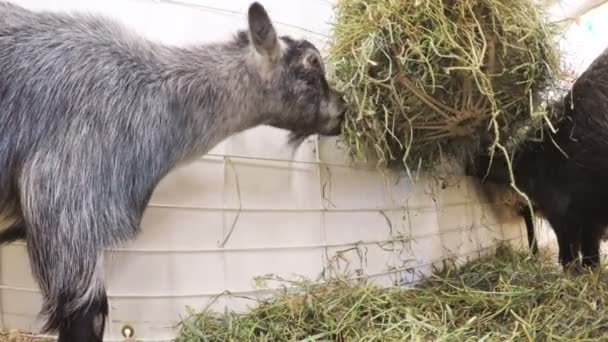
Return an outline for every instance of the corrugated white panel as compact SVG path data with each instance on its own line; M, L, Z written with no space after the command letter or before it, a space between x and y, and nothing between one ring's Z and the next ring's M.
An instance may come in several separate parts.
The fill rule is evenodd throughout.
M253 277L271 273L286 277L297 275L316 278L329 270L367 277L383 284L408 284L446 258L456 257L460 260L477 256L495 245L498 239L521 244L522 224L518 218L499 216L467 178L440 180L424 177L414 184L407 178L384 174L369 166L348 164L333 139L306 142L293 157L285 146L286 134L280 130L262 127L238 135L224 142L201 160L172 172L157 188L143 222L143 231L137 240L107 254L107 283L111 308L107 340L120 340L120 329L125 324L133 325L138 340L168 340L175 335L175 326L187 305L200 309L211 303L215 309L229 308L242 309L256 302L241 298L259 296ZM247 0L113 0L97 1L67 0L12 0L27 7L60 11L76 9L105 14L122 21L142 34L169 44L184 44L229 38L237 29L246 27L245 12L249 4ZM18 328L35 331L40 327L36 317L40 306L40 296L30 275L24 245L0 248L0 328ZM332 13L332 3L322 0L264 0L265 4L280 33L309 38L320 47L326 46Z

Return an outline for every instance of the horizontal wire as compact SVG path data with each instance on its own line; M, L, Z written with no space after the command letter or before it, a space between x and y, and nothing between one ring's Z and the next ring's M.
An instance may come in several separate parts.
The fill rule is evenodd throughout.
M110 299L160 299L185 298L195 298L216 297L224 295L240 296L260 294L274 291L278 289L253 289L249 290L225 290L221 292L200 292L176 294L172 293L144 294L115 293L109 292L107 297ZM409 266L405 266L391 269L386 271L373 273L349 278L347 279L371 279L398 273L406 272L410 272L424 268L446 261L478 254L486 250L497 247L500 243L475 250L470 252L448 257L443 257L427 263ZM10 285L0 284L0 290L5 290L15 292L35 293L40 294L38 289L9 286ZM523 236L518 236L513 238L501 240L503 243L518 240L523 240Z
M377 245L388 245L394 243L399 243L414 242L432 237L459 232L464 233L472 231L472 229L490 229L495 226L499 226L499 223L489 223L484 226L480 226L473 228L469 225L443 230L439 232L435 232L420 234L403 234L401 238L385 240L363 240L350 242L318 244L296 245L271 246L249 247L226 247L179 249L157 248L117 248L107 249L106 251L113 254L139 253L144 254L188 254L219 253L242 252L258 251L262 252L267 251L290 250L313 249L335 248ZM14 242L12 246L26 247L26 243L22 242Z
M270 213L278 212L297 213L325 213L329 212L342 213L355 213L359 212L364 213L385 211L383 212L391 212L408 210L422 212L431 212L437 210L433 207L428 206L412 207L403 206L370 208L248 208L226 207L212 207L192 205L166 204L156 203L151 203L147 206L151 208L168 209L177 209L193 211L230 212L235 212ZM462 204L453 204L453 206L457 206L466 205L466 202Z
M245 13L239 11L223 8L193 3L191 2L175 0L151 0L151 2L156 3L162 3L186 7L199 10L207 11L213 13L222 14L232 16L242 17L245 16ZM330 36L326 33L318 32L306 28L301 26L295 25L280 21L274 20L273 19L273 23L280 26L288 27L304 32L315 35L319 37L327 39Z
M463 196L463 202L455 202L442 204L441 208L437 209L435 205L431 206L425 205L410 205L368 208L364 207L342 208L335 207L319 208L307 207L309 208L260 208L216 207L196 205L157 203L152 202L147 206L151 208L211 212L230 212L273 213L277 212L292 213L360 213L383 212L398 212L402 211L426 213L429 212L436 212L440 213L447 208L452 208L466 206L471 206L470 202L465 201L467 198ZM488 202L478 202L474 205L485 207L491 207L500 203Z
M340 163L311 160L291 159L271 157L253 156L240 154L220 153L208 153L197 159L193 160L193 163L204 163L208 162L215 163L224 163L226 158L231 159L242 160L256 162L284 163L291 167L302 165L324 166L329 167L343 168L359 170L374 171L381 172L379 167L372 165L368 165L361 163ZM262 165L251 163L250 165L258 165L261 167L267 166L271 168L284 168L271 164Z
M239 154L209 153L195 161L197 162L213 162L220 163L224 162L224 158L247 160L254 161L262 161L282 163L293 165L301 164L302 165L317 165L361 170L376 171L380 172L378 167L371 165L367 165L360 163L336 163L321 161L278 158L255 156L250 156Z
M204 248L200 249L149 249L127 248L118 248L107 250L112 253L147 253L160 254L164 253L171 254L212 253L241 252L258 251L262 252L266 251L289 250L312 249L319 249L378 245L387 245L397 243L414 242L432 237L459 232L469 232L471 229L469 225L465 227L461 227L443 230L439 232L411 235L404 234L402 239L378 240L373 240L337 243L316 244L283 246L245 247Z

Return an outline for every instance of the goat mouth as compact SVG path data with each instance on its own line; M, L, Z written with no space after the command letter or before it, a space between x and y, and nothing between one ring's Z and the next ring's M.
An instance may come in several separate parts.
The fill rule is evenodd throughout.
M335 134L333 132L327 133L311 133L293 132L289 134L288 139L288 145L292 147L297 149L307 138L315 134L318 134L319 136L330 137L339 135L341 133Z
M288 137L288 141L289 145L294 145L298 146L305 140L312 135L317 134L318 136L329 137L333 137L341 135L343 130L343 119L338 124L333 127L329 129L304 129L296 131L291 131Z
M342 134L343 126L341 121L338 125L337 125L332 129L326 133L322 133L321 135L326 136L338 136Z
M291 147L297 148L312 134L308 133L300 132L291 132L288 137L288 145L293 146Z

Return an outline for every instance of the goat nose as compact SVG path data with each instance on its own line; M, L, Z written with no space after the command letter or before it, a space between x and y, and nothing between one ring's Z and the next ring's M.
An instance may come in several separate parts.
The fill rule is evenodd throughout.
M346 107L342 107L344 108L341 108L339 113L338 117L337 117L341 125L344 120L345 120L347 109L346 111Z
M343 100L341 98L339 109L340 107L340 117L344 117L346 114L348 108L347 107L347 103Z

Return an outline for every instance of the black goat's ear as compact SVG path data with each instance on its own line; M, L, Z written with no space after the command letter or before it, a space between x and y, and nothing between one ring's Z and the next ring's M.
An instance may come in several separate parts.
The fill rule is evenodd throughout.
M248 22L251 41L257 53L273 62L277 60L280 56L280 46L277 34L268 14L263 6L257 2L255 2L250 5L248 12Z

